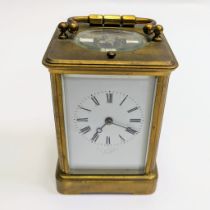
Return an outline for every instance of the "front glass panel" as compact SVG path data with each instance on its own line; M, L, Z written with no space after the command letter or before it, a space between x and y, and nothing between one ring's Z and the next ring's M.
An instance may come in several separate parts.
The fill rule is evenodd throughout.
M97 174L104 173L108 174L123 173L127 174L136 172L140 174L144 172L146 160L152 113L156 86L156 77L150 76L134 76L76 75L66 74L62 76L65 123L66 136L68 148L68 157L71 173L92 173Z
M145 37L145 36L142 35L136 32L117 29L109 29L106 28L102 29L91 29L80 32L75 36L74 41L76 44L84 48L101 51L132 51L137 49L142 48L148 43Z

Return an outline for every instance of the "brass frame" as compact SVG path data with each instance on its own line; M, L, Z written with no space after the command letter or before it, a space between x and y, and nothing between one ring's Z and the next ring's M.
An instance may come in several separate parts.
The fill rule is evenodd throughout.
M60 193L67 194L98 193L120 193L143 194L148 194L155 191L158 176L156 164L156 157L163 115L168 83L171 71L175 69L178 65L176 60L163 34L161 34L162 46L165 49L157 52L165 52L164 50L170 52L171 57L168 57L167 54L160 55L160 61L155 62L151 61L149 63L145 61L133 62L128 55L127 61L107 60L78 60L66 60L70 62L65 64L64 60L57 60L54 62L48 58L48 53L47 51L43 59L43 64L47 66L49 70L51 78L52 91L55 123L58 149L58 161L56 173L57 189ZM68 161L67 144L66 139L63 104L62 82L61 78L62 74L71 74L116 75L143 75L154 76L157 78L156 89L156 93L154 101L151 125L150 128L150 135L148 145L147 158L145 170L145 173L140 175L136 174L125 175L119 174L113 175L97 174L71 174ZM106 19L105 23L110 23L110 18L106 16L87 16L74 17L68 20L74 20L81 22L88 22L98 24L104 23L104 17ZM156 23L152 19L142 18L135 18L135 24L142 23ZM121 19L125 23L134 23L134 16L122 16ZM58 29L56 30L53 39L58 39L59 35ZM147 48L145 50L147 55L151 54L153 49ZM67 27L65 24L61 24L62 33L64 34L63 29ZM98 59L97 52L90 54ZM126 28L126 30L140 30L135 28ZM149 34L150 25L145 29ZM120 18L112 17L114 22ZM73 26L77 29L76 24L72 24L72 30ZM77 50L76 55L79 55L80 50ZM144 54L144 51L140 51L141 55ZM160 38L158 32L156 38ZM118 56L120 57L121 53L119 51ZM82 30L84 29L82 25Z
M154 192L156 188L157 179L158 177L157 172L157 168L152 172L148 174L140 175L73 175L67 174L61 171L58 163L56 173L57 189L60 193L65 194L89 194L104 193L133 194L150 194Z
M115 75L116 73L122 75L151 75L157 77L156 92L153 111L150 135L148 146L146 167L145 168L145 174L141 175L72 175L69 167L66 140L64 117L61 74L75 74L75 71L70 70L56 70L61 73L51 73L51 79L53 98L55 122L59 157L56 175L57 181L57 188L59 192L66 194L93 193L103 192L104 193L121 193L146 194L154 192L156 186L157 176L156 161L155 163L159 138L161 127L167 88L169 77L169 73L164 72L160 75L156 72L132 72L130 69L129 72L116 72L113 70L108 72L104 72L104 74ZM76 74L100 74L97 70L86 71L78 70L77 69Z

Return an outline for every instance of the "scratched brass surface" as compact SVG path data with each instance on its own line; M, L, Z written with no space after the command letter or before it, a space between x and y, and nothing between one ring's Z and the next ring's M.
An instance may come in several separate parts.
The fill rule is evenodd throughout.
M72 175L63 173L60 169L58 164L57 166L56 175L57 191L63 194L96 194L101 193L108 194L150 194L154 192L156 188L158 174L156 167L153 172L143 175Z
M79 27L77 34L88 29L91 30L99 29L103 28L129 31L133 31L139 33L147 39L148 43L144 48L137 49L133 51L126 52L118 51L114 59L109 59L106 52L102 52L94 50L84 49L77 45L75 43L72 38L64 39L58 39L60 32L58 28L57 28L50 43L45 55L43 59L43 64L49 68L53 69L72 68L76 68L81 65L85 67L89 66L100 67L105 66L108 68L114 66L122 69L128 68L132 68L137 70L135 71L140 71L143 69L154 69L162 71L171 71L176 68L178 64L174 55L162 31L160 36L162 41L158 42L153 41L154 36L147 35L144 33L143 26L145 25L139 24L135 25L135 27L110 27L94 25L90 25L87 23L81 23ZM95 17L90 16L90 21L100 22L100 16ZM130 20L128 18L125 20L131 21L132 24L132 16L129 16ZM160 27L158 24L155 29Z

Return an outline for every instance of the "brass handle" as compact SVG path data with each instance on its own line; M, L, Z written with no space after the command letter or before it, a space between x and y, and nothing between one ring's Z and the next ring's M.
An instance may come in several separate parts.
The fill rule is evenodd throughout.
M106 15L92 14L88 16L80 16L72 17L68 18L68 22L75 21L79 22L80 23L89 23L90 25L111 26L133 26L136 24L146 24L151 23L149 24L155 25L156 24L155 20L147 18L142 18L136 17L133 15L121 15L123 16L117 15Z
M67 33L65 32L69 31L71 35L69 36L72 37L78 31L79 27L79 23L89 23L90 25L99 26L106 26L129 27L133 27L138 24L142 24L144 25L143 30L145 34L150 35L154 34L153 41L162 41L161 34L164 28L160 25L156 25L156 21L152 19L147 18L143 18L137 17L133 15L121 15L123 16L117 15L107 15L91 14L93 15L85 16L77 16L68 18L67 22L61 22L58 26L59 30L60 28L60 33L59 38L62 39L67 39L68 37Z

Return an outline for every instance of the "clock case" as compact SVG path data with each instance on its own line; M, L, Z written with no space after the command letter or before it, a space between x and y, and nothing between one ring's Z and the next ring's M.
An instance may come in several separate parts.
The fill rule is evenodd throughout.
M67 22L62 22L58 25L46 52L43 59L43 64L49 69L51 80L54 110L54 114L56 131L58 150L58 160L56 173L57 189L60 193L67 194L102 193L117 193L140 194L149 194L155 191L158 176L156 162L156 157L166 96L168 83L170 74L178 65L175 57L163 33L163 27L156 24L155 20L144 18L140 18L130 15L119 16L117 15L91 15L87 16L81 16L69 18ZM102 174L71 174L67 156L67 146L65 132L61 74L112 75L140 75L155 76L157 80L156 90L149 139L146 165L144 174L139 175L135 173L127 175L125 174L116 174L112 175ZM103 52L82 48L74 43L73 40L77 33L89 29L97 29L100 28L108 28L122 30L133 31L145 36L149 44L143 48L130 51Z

